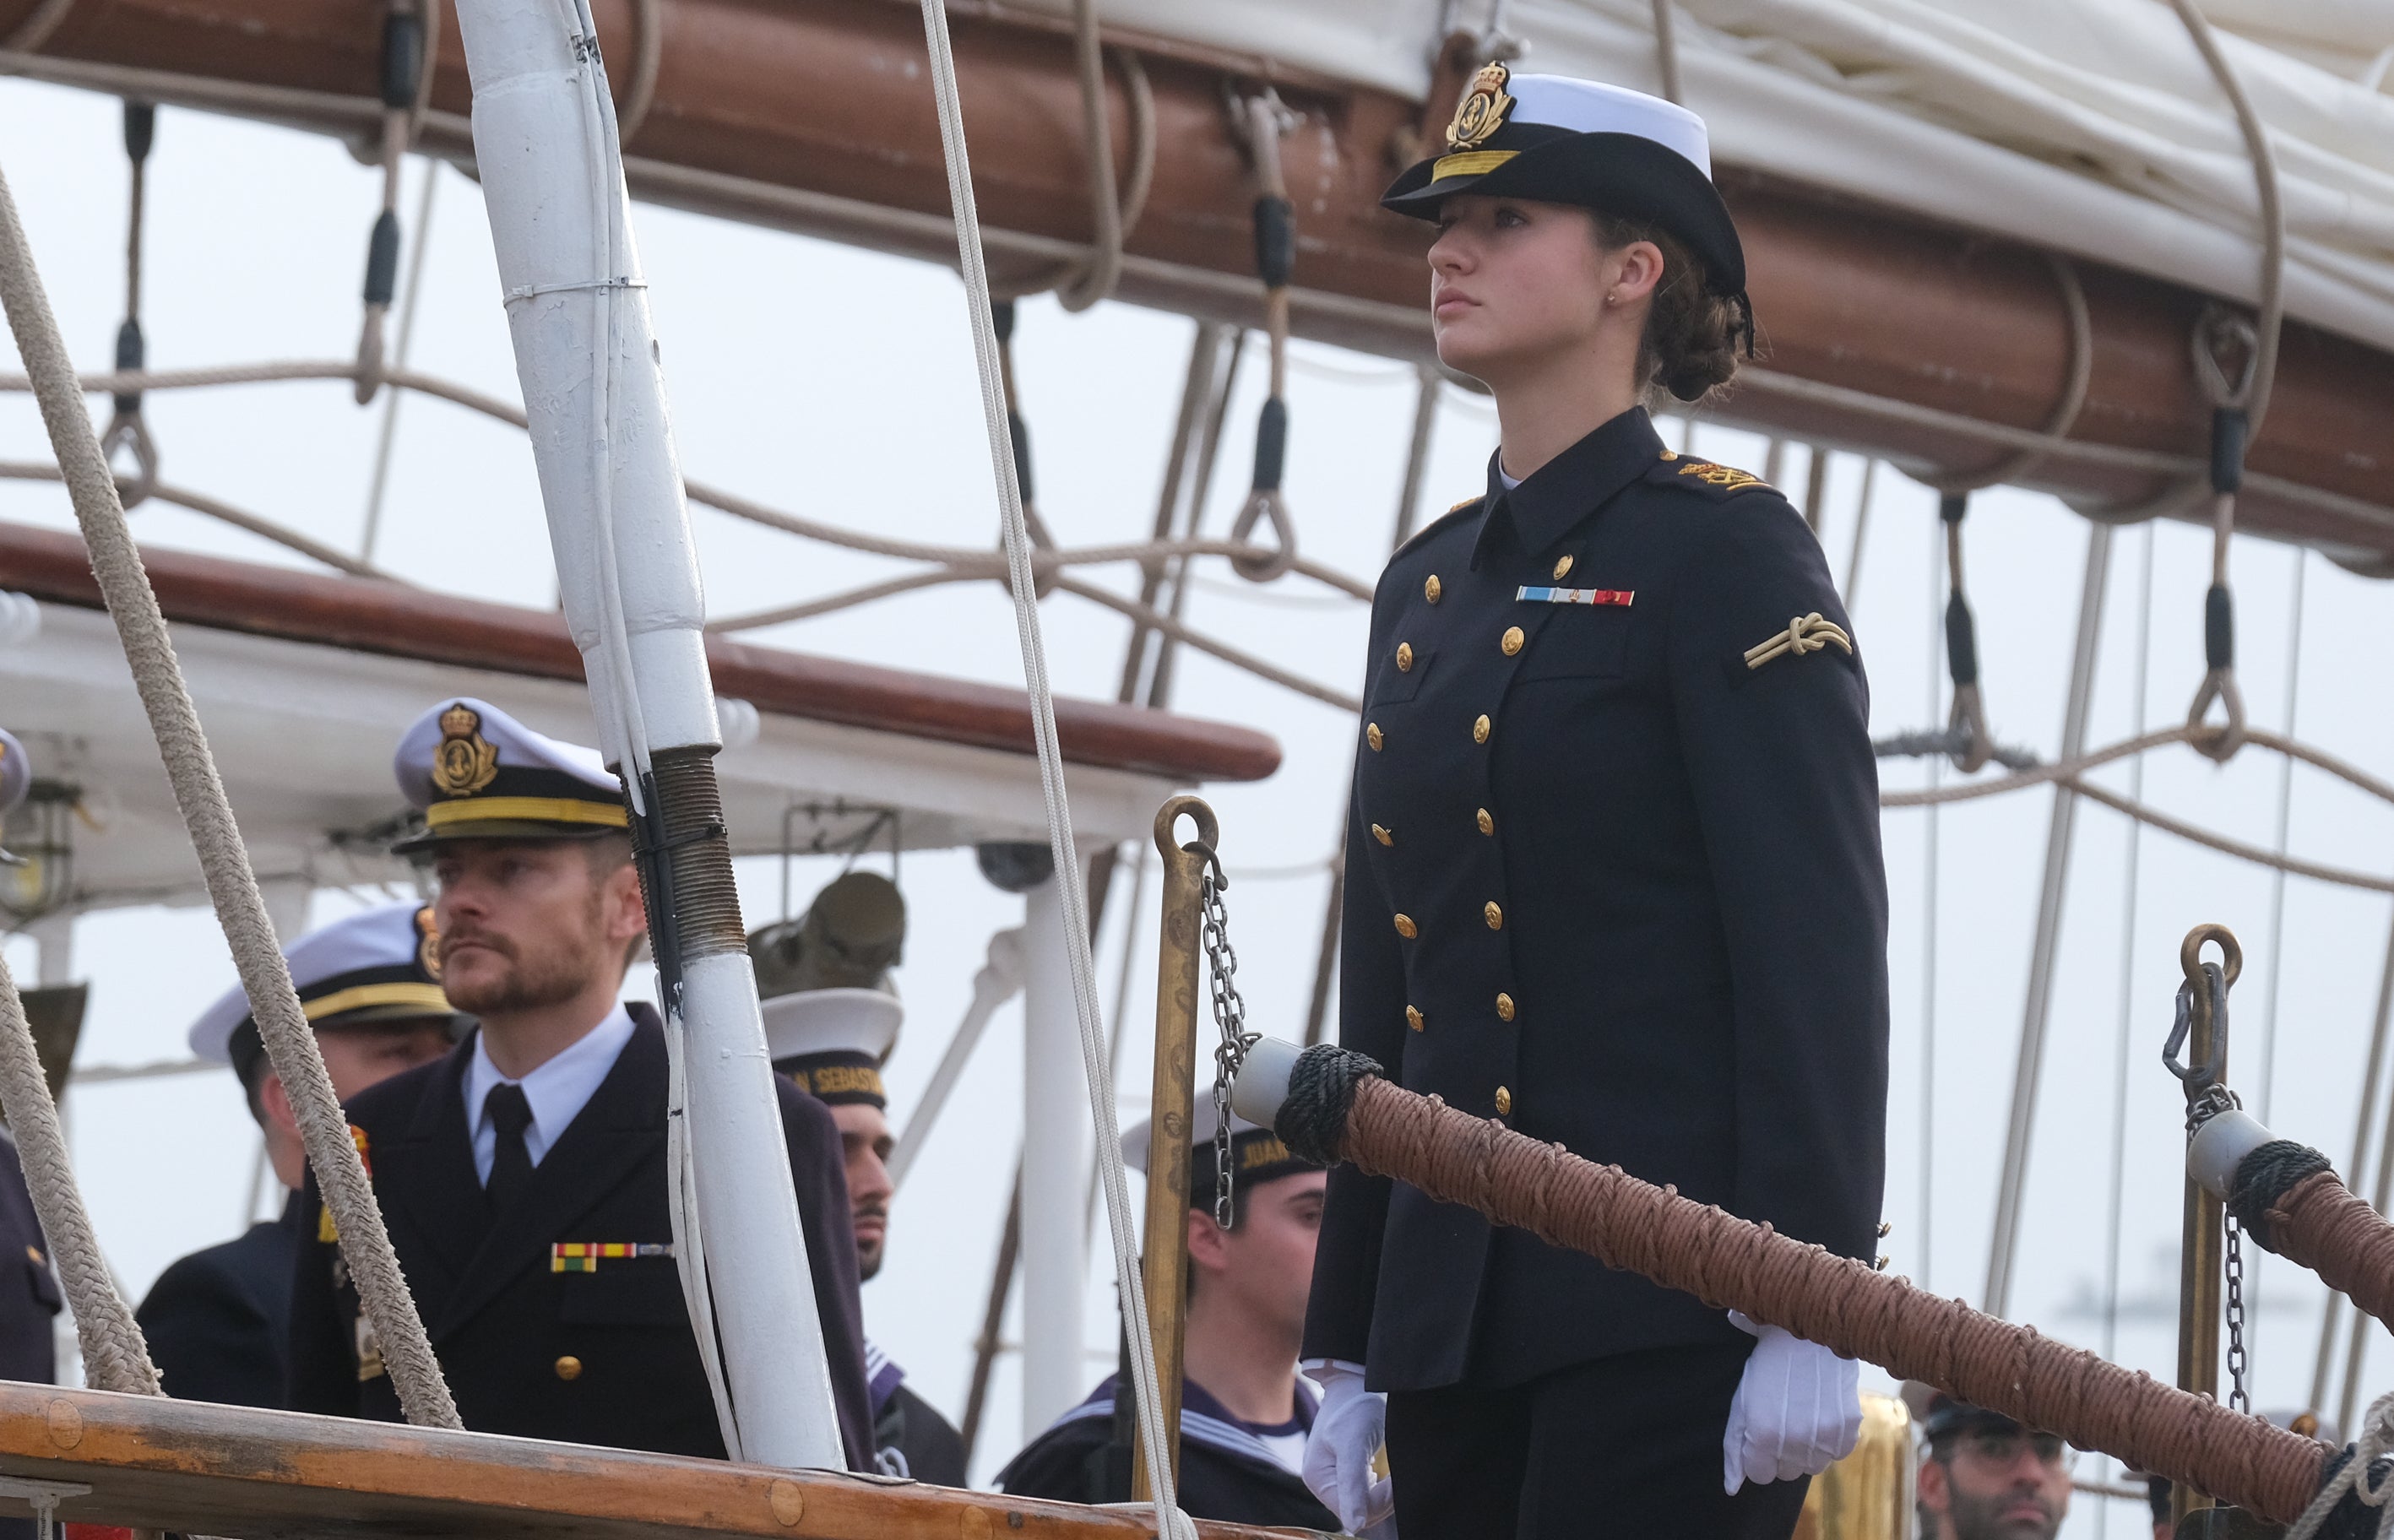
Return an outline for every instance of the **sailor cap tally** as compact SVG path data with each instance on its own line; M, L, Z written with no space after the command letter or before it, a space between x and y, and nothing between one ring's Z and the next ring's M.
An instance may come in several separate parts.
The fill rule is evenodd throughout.
M409 902L381 906L326 925L301 937L285 950L285 962L309 1024L321 1029L407 1019L449 1019L454 1033L467 1022L446 998L439 981L438 935L430 907ZM200 1060L231 1065L245 1082L265 1053L244 991L237 984L215 1001L189 1030L189 1046Z
M1231 1167L1233 1189L1326 1168L1294 1154L1274 1131L1231 1113ZM1215 1148L1216 1113L1210 1093L1201 1086L1192 1112L1190 1201L1191 1207L1212 1209L1218 1182ZM1122 1132L1121 1142L1125 1164L1145 1175L1149 1167L1151 1119L1142 1119Z
M906 921L904 900L894 883L875 873L852 869L819 891L802 918L766 926L749 935L748 947L756 975L769 1056L775 1069L827 1104L888 1105L881 1070L895 1046L904 1011L888 971L901 958Z
M1626 88L1560 76L1513 73L1502 63L1489 63L1475 75L1447 130L1445 151L1409 168L1383 195L1383 207L1431 220L1446 197L1467 192L1580 205L1616 217L1649 221L1682 240L1705 267L1709 290L1725 297L1741 297L1746 286L1745 263L1736 229L1711 177L1707 127L1700 116L1675 103Z
M628 819L619 783L597 751L534 732L497 708L476 698L450 698L423 714L402 735L394 757L394 772L402 794L425 815L427 830L392 847L398 853L415 852L452 839L535 840L592 837L627 830Z

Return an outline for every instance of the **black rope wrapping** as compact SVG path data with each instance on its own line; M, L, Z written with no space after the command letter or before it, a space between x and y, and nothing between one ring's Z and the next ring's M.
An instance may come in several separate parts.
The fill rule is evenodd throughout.
M2270 1252L2277 1252L2268 1228L2267 1216L2292 1189L2312 1176L2333 1170L2332 1163L2324 1153L2292 1139L2275 1139L2253 1149L2237 1165L2228 1204L2245 1232Z
M154 141L156 111L154 104L128 99L123 105L124 143L134 178L133 239L138 240L138 227L142 219L143 175ZM146 343L138 316L138 293L127 292L127 312L118 330L115 345L115 367L119 373L138 373L146 367ZM139 414L142 401L141 391L116 391L112 402L115 413L123 417ZM138 254L129 257L129 261L138 265Z
M1949 575L1949 597L1944 621L1950 679L1957 688L1979 683L1979 667L1975 641L1975 622L1958 570ZM1968 498L1966 493L1944 495L1940 503L1940 519L1946 525L1960 525L1966 512Z
M2374 1540L2382 1516L2381 1510L2363 1504L2356 1493L2347 1492L2315 1532L2316 1540ZM2322 1490L2334 1481L2355 1456L2356 1445L2348 1443L2324 1465L2321 1481ZM2373 1460L2369 1472L2369 1484L2381 1485L2394 1477L2394 1454Z
M1318 1044L1300 1054L1291 1068L1287 1096L1274 1120L1274 1130L1296 1158L1330 1166L1339 1163L1348 1117L1359 1083L1366 1077L1386 1077L1385 1068L1366 1055L1331 1044Z

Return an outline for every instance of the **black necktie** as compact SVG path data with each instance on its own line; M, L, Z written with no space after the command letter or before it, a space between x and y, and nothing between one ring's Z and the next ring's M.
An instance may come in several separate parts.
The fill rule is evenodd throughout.
M533 1169L524 1140L524 1133L532 1119L532 1112L521 1086L504 1082L491 1089L484 1107L496 1130L495 1154L486 1190L491 1210L494 1217L506 1214L529 1183Z

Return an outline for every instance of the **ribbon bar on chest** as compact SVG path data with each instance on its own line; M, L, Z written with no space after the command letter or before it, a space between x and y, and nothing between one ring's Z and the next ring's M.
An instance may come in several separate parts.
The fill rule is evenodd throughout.
M1523 586L1517 589L1517 601L1543 603L1628 607L1634 603L1635 591L1595 588L1574 588Z

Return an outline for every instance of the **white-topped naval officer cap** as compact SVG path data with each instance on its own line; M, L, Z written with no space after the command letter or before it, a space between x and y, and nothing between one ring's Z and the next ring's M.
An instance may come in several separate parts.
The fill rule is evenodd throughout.
M425 815L426 832L393 846L399 851L419 850L449 839L538 839L585 838L626 830L629 821L619 782L596 750L538 733L485 701L455 696L431 707L401 735L392 765L401 793Z
M1658 97L1617 86L1552 74L1511 74L1506 88L1516 100L1508 118L1515 125L1549 126L1575 133L1609 133L1633 135L1672 150L1711 177L1708 133L1703 118L1685 107Z
M320 1027L407 1019L447 1018L463 1022L441 988L437 929L428 905L402 901L340 919L302 936L284 950L286 963L308 1020ZM191 1027L188 1039L191 1053L204 1060L232 1065L246 1077L247 1062L263 1053L245 993L237 983L215 1001Z

